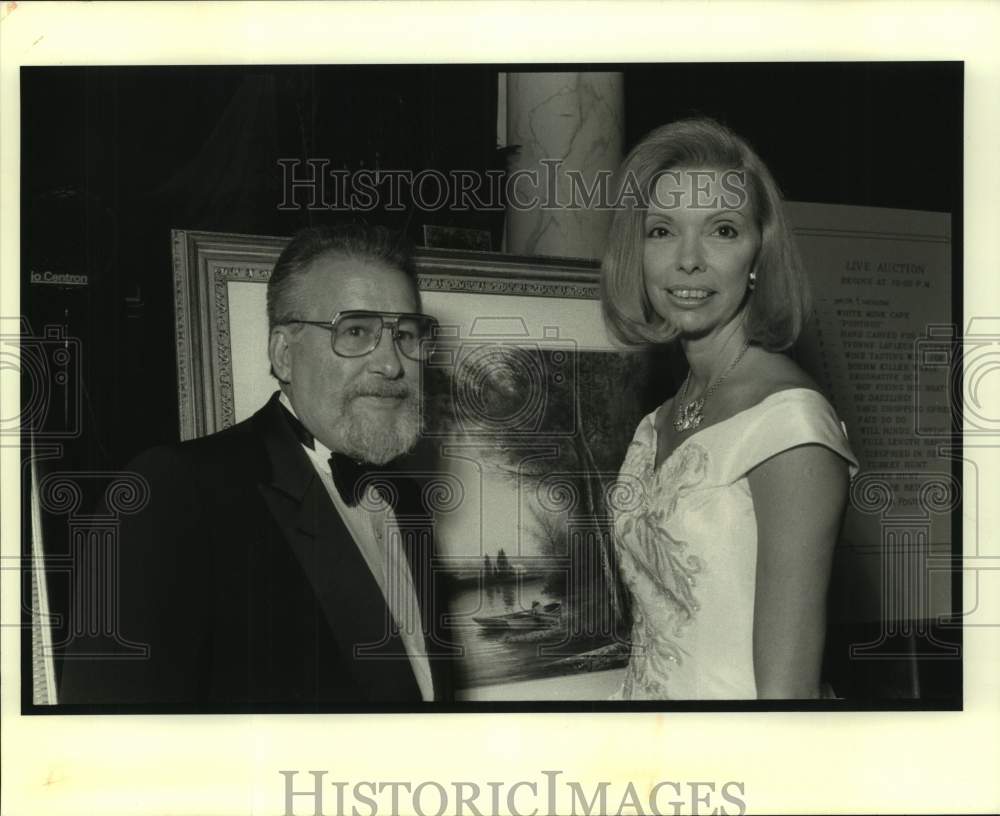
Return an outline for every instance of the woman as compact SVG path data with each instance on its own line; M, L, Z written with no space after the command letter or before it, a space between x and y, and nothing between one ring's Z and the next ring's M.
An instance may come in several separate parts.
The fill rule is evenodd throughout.
M794 344L809 309L806 283L783 214L780 194L766 166L740 137L712 120L694 118L652 131L626 158L620 176L623 207L615 212L602 272L603 309L610 330L627 344L678 341L690 369L677 394L641 421L622 467L614 522L620 568L632 596L632 649L621 696L627 699L807 698L820 696L826 596L833 552L845 507L849 478L858 468L835 413L812 380L782 352Z

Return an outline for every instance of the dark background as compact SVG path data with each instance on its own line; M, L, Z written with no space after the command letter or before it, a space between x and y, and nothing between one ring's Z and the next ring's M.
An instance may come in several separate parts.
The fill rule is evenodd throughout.
M63 443L64 456L48 466L73 471L119 469L142 448L179 439L170 229L175 228L289 236L301 226L344 219L344 213L277 209L282 195L278 158L328 158L331 166L353 171L362 168L487 170L504 168L505 156L496 146L497 75L505 66L274 67L71 67L21 68L22 310L37 336L45 325L56 324L80 340L81 435ZM962 63L738 63L610 66L550 66L555 70L624 70L626 150L652 128L688 114L712 115L747 138L768 164L789 200L937 211L953 214L952 235L962 235ZM424 223L497 230L497 217L475 212L395 213L372 211L365 219L406 230L417 243ZM87 287L65 288L29 284L31 271L88 275ZM74 423L56 404L45 421L55 427ZM956 247L955 279L961 281L961 247ZM546 70L546 66L518 66L510 70Z
M278 158L330 158L332 168L502 169L505 157L496 149L496 66L325 67L243 68L22 68L22 307L36 333L46 323L63 324L82 341L84 437L69 450L77 465L97 468L118 467L147 445L178 439L170 228L289 236L302 226L345 218L343 213L277 209L282 194ZM625 66L626 147L630 147L653 127L698 112L714 116L747 138L770 167L790 200L956 212L961 196L962 70L958 63L781 63ZM418 241L423 222L490 228L496 220L476 212L394 213L373 211L367 220L404 228ZM91 285L76 290L28 284L30 270L87 274Z

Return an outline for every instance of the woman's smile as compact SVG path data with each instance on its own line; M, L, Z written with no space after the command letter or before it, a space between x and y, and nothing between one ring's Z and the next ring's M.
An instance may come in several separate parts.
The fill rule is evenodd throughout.
M700 305L710 297L715 294L713 290L702 288L676 286L678 287L668 287L667 292L677 301L683 306L688 306L688 307Z

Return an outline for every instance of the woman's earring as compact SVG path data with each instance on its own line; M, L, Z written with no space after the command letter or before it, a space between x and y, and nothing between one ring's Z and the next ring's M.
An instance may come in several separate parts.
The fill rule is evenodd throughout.
M756 286L756 281L757 277L756 270L751 270L749 274L748 290L752 292Z

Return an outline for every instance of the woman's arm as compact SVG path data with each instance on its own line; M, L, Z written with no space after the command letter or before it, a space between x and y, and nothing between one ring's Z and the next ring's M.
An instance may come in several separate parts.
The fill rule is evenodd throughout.
M758 697L774 699L811 698L819 695L826 617L826 598L833 554L846 501L848 480L847 462L830 449L812 444L786 450L755 467L748 475L757 521L758 542L753 639L754 666Z

